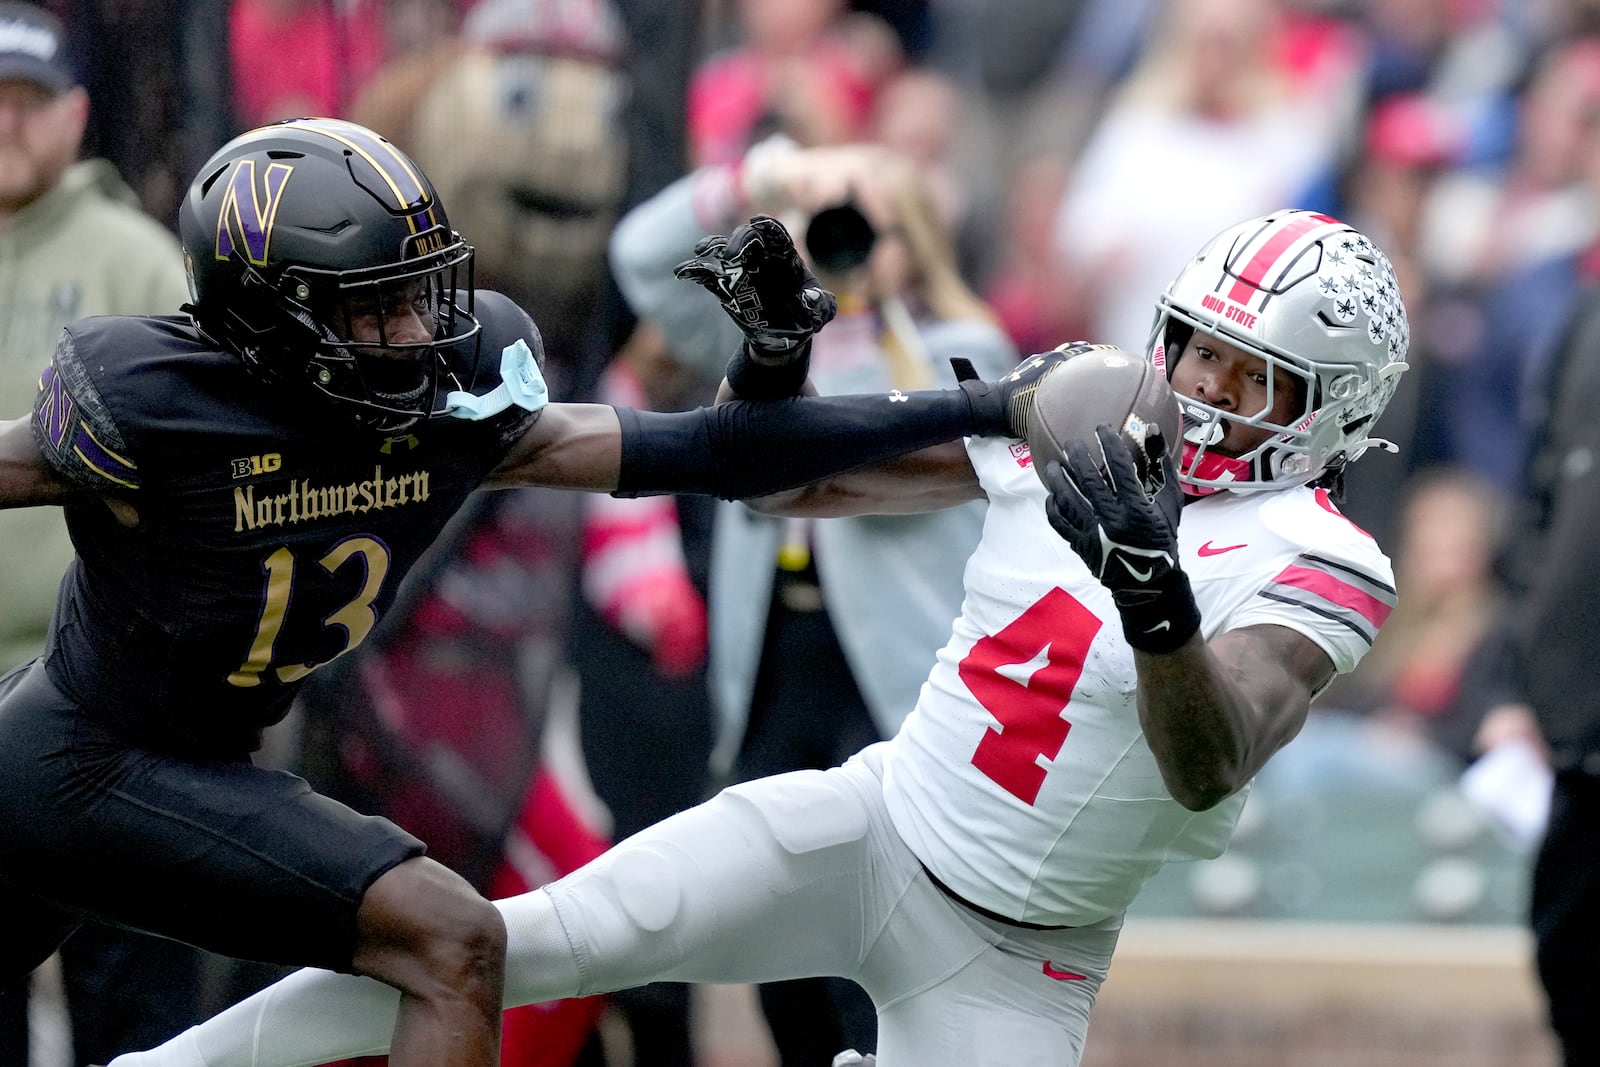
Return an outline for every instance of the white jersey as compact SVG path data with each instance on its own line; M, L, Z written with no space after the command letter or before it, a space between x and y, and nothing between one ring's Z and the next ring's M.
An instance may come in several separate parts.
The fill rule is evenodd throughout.
M884 779L886 804L897 831L928 870L961 898L997 914L1029 923L1083 926L1124 911L1146 879L1167 860L1216 857L1225 847L1245 798L1244 790L1205 812L1190 812L1170 797L1137 719L1135 668L1111 596L1046 520L1043 490L1025 444L1001 438L971 439L967 450L990 502L982 538L966 569L963 608L910 717L887 748ZM1355 667L1396 602L1390 563L1372 539L1337 512L1323 490L1300 488L1254 493L1219 493L1187 504L1180 525L1180 556L1200 610L1206 639L1243 626L1274 623L1295 630L1321 646L1341 674Z

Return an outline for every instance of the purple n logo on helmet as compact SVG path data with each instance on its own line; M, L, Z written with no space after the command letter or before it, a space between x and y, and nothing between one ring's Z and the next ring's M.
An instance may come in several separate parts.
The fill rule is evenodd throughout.
M216 256L219 260L230 260L237 246L242 246L244 256L252 264L264 267L267 263L272 229L284 189L294 168L287 164L275 162L267 166L262 188L257 186L255 160L246 158L238 161L228 179L228 188L219 212L217 227Z

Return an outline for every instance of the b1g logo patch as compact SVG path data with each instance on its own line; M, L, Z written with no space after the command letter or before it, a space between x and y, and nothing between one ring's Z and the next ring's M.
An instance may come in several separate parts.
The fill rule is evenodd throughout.
M1009 446L1009 451L1019 468L1026 469L1031 467L1033 462L1030 446L1025 442L1015 442Z
M233 459L230 463L230 469L233 479L237 480L276 472L282 468L282 455L274 452L258 455Z

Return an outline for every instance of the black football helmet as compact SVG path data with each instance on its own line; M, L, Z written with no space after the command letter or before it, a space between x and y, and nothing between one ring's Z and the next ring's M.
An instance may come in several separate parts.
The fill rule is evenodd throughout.
M374 430L397 433L423 418L441 415L446 389L470 389L477 370L480 327L472 312L473 250L450 226L434 187L413 161L380 134L343 120L312 118L282 122L243 133L216 152L200 170L179 210L179 227L193 303L187 308L201 330L268 381L308 384ZM398 301L410 301L434 335L425 341L392 341L383 325ZM377 337L353 338L355 320L377 321Z

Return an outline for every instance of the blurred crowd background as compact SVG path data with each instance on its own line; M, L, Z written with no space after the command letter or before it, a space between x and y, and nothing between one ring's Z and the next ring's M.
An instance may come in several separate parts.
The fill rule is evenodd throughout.
M47 0L65 27L91 106L81 155L110 161L146 213L171 228L189 176L231 134L271 120L306 115L344 116L377 129L411 153L438 184L453 223L478 249L478 281L528 306L545 333L554 395L671 408L709 401L725 353L684 351L669 310L645 315L614 278L607 251L619 222L688 175L750 189L782 153L862 144L917 176L919 211L879 227L880 240L910 231L922 281L948 273L943 293L919 301L997 325L1014 357L1082 337L1143 352L1156 295L1207 237L1236 220L1286 205L1325 210L1365 230L1393 258L1412 323L1411 367L1378 430L1399 447L1353 468L1345 511L1394 557L1402 602L1360 670L1322 698L1304 734L1264 772L1233 847L1219 862L1162 871L1136 915L1517 925L1525 913L1528 829L1470 801L1458 779L1478 755L1481 716L1468 667L1506 595L1495 565L1541 415L1536 386L1579 294L1600 272L1600 5L1587 0L190 0ZM302 722L274 755L338 793L404 821L485 888L506 893L565 869L740 771L707 678L714 509L702 501L587 503L532 491L486 501L466 517L413 586L396 623L312 690ZM636 1049L682 1044L683 993L661 989L632 1004ZM783 205L800 224L824 204L789 187ZM806 612L804 581L779 584L772 603ZM925 215L949 240L918 246L913 227ZM865 202L875 195L865 177L831 190ZM938 377L925 367L891 379L916 386Z

